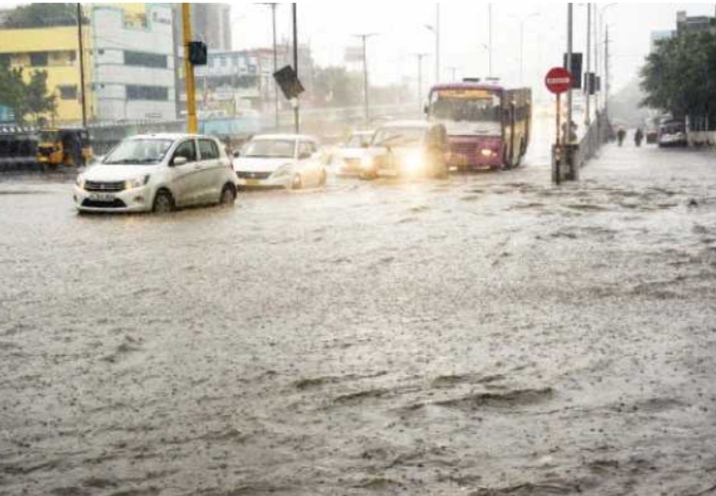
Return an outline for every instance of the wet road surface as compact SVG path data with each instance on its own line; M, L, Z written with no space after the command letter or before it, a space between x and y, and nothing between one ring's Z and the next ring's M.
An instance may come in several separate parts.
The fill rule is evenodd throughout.
M444 182L334 181L325 191L251 193L242 195L235 209L192 209L167 216L76 216L70 201L72 180L34 176L2 179L0 194L0 494L99 495L501 495L704 495L716 492L716 204L714 152L607 146L583 172L581 183L552 187L543 146L519 171L453 177Z

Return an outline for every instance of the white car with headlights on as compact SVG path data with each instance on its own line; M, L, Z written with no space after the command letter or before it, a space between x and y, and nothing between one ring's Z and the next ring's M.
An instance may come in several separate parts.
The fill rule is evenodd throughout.
M340 176L353 176L360 175L362 158L370 144L374 131L357 131L352 133L348 139L342 144L333 150L331 156L331 165L336 174Z
M370 147L363 156L361 166L361 178L372 179L381 176L426 177L445 178L448 174L448 160L449 148L446 130L443 124L424 121L394 121L383 125L376 131L372 139Z
M243 146L240 152L236 154L233 160L233 167L237 177L238 185L246 187L300 189L306 187L316 187L325 185L327 177L326 167L328 158L320 149L318 141L311 136L292 134L257 135Z
M237 192L236 179L231 166L231 160L227 155L221 142L214 137L185 134L153 134L133 136L122 141L99 162L78 176L74 190L74 202L79 212L137 212L150 211L167 212L179 207L211 203L234 204Z

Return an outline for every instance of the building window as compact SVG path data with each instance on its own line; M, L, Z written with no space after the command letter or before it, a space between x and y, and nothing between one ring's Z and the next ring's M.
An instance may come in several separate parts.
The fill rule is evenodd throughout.
M124 51L124 65L158 68L167 68L168 65L167 56L149 53L133 51Z
M74 63L76 61L77 57L77 52L73 51L70 51L69 54L69 59L70 63Z
M7 67L11 66L11 58L10 54L0 54L0 66Z
M168 100L168 87L137 85L127 85L126 90L127 100L145 100L164 101Z
M34 52L30 54L30 62L32 67L46 67L48 64L48 52Z
M220 63L221 67L226 67L227 65L227 58L225 57L221 57L220 59Z
M62 100L77 100L77 85L64 85L62 86L58 86L59 93Z

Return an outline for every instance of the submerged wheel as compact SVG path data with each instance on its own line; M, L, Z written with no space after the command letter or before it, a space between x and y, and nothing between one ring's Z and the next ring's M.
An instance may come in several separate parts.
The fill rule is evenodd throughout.
M219 203L222 206L232 206L235 202L237 195L236 188L230 184L226 184L223 188L220 196Z
M322 169L321 172L319 179L319 186L324 187L327 181L327 174L325 169Z
M161 190L156 194L153 205L153 210L155 213L164 214L172 212L175 208L175 203L173 198L170 192L166 190Z
M291 188L295 190L297 190L302 189L303 185L303 182L300 174L295 174L292 181Z

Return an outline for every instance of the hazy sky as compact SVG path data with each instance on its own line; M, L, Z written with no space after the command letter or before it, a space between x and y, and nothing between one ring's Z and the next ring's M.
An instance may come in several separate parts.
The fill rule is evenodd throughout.
M316 61L321 65L343 64L344 48L359 41L350 35L366 32L378 33L368 44L369 69L372 81L379 83L399 81L404 77L417 78L417 58L413 54L420 52L431 53L424 61L424 84L434 82L434 66L435 36L423 25L435 23L436 4L428 2L397 3L383 2L334 1L302 3L298 4L299 38L301 42L309 41ZM524 23L524 82L541 92L543 75L551 66L560 65L567 38L567 3L494 2L492 6L492 22L493 72L509 84L519 84L520 18L539 13ZM714 4L619 3L603 10L604 25L610 26L612 88L617 89L636 76L650 45L650 33L654 30L674 29L677 10L686 10L689 15L714 15ZM441 2L440 9L441 43L441 64L442 68L457 67L457 77L488 75L488 54L485 46L489 42L488 2ZM233 41L235 49L271 45L271 19L269 6L253 3L239 3L232 6ZM574 4L574 51L585 51L587 4ZM291 36L291 4L280 4L277 12L278 40ZM451 78L452 71L444 68L443 78ZM601 11L608 3L598 3L595 10Z

